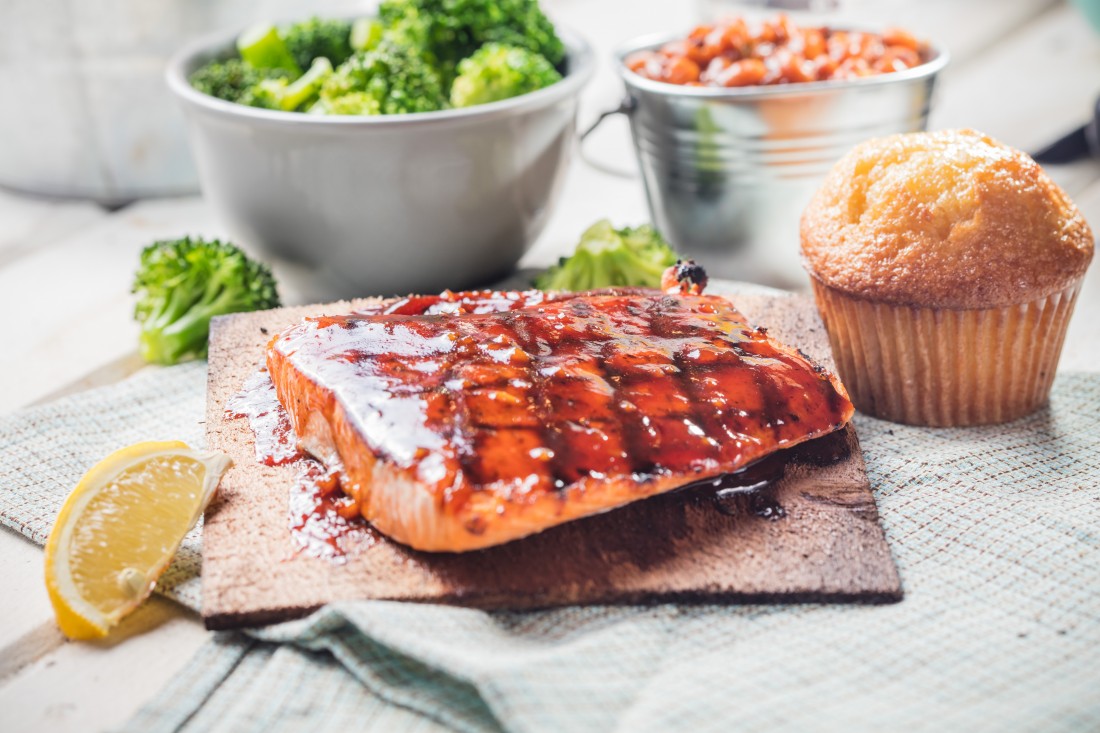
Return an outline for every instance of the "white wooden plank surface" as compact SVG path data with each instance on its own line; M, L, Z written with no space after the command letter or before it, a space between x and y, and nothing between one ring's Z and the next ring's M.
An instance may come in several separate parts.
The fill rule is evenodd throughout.
M0 268L23 256L45 249L62 239L98 221L108 218L109 214L98 206L87 202L55 200L29 197L0 188Z
M1100 371L1100 294L1100 264L1094 259L1085 279L1067 334L1059 367L1059 371ZM1092 228L1095 235L1100 236L1100 178L1097 178L1087 189L1074 198ZM1100 163L1094 163L1096 169L1100 174Z
M1100 39L1075 9L1067 5L1060 5L1017 30L973 62L945 71L943 87L930 121L932 127L974 127L1018 148L1033 152L1088 120L1100 90ZM1075 195L1096 178L1096 163L1089 162L1078 165L1052 168L1051 173L1071 195Z
M927 0L919 2L908 0L841 0L841 17L850 17L853 23L868 27L898 26L909 30L919 37L928 39L946 48L951 56L953 69L965 66L974 60L985 66L988 50L1003 43L1004 39L1060 4L1058 0Z
M0 413L66 391L117 379L139 365L132 357L137 332L130 319L129 281L140 248L153 239L187 233L218 234L216 223L198 198L145 202L109 216L88 205L32 201L0 192L0 319L17 335L0 354L0 373L21 389L0 392ZM920 3L848 3L870 23L895 22L949 45L955 60L943 83L933 126L974 126L1030 150L1081 121L1100 86L1098 41L1069 7L1050 0L930 0ZM178 669L207 636L195 618L167 601L155 601L128 622L122 633L105 645L59 644L41 582L41 551L8 532L0 532L0 566L9 592L0 626L0 731L101 730L124 720ZM543 0L557 20L586 33L604 62L582 100L582 122L618 102L622 89L610 61L611 50L632 37L655 30L687 28L697 20L698 4L631 0ZM638 223L648 218L639 183L603 175L575 160L556 213L524 264L546 264L570 248L583 227L606 216L620 223ZM1085 316L1100 310L1100 266L1093 266L1068 336L1062 369L1100 369L1100 320ZM1100 227L1100 166L1084 163L1051 171L1073 193L1093 224ZM633 163L625 126L612 124L594 140L590 153L606 162ZM3 679L4 662L20 671Z
M189 233L218 234L207 209L198 197L164 199L139 203L98 221L60 243L31 252L0 269L0 313L4 314L5 349L0 350L0 371L17 389L0 390L0 413L28 404L136 351L138 330L132 319L133 302L129 289L142 247L157 239Z
M20 731L85 733L117 726L128 719L143 702L162 688L204 642L208 634L190 614L184 614L170 601L154 598L125 620L111 637L101 642L67 643L29 665L0 688L0 731Z
M0 528L0 555L3 559L5 607L3 622L0 626L0 684L31 662L59 645L63 639L52 620L52 611L43 581L43 558L41 550L7 528Z

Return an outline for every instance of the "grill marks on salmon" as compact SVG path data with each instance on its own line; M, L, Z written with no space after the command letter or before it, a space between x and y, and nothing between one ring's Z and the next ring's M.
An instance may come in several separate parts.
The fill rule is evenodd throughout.
M553 296L539 293L477 293L411 298L368 312L306 319L271 340L267 356L270 374L304 448L342 473L342 485L367 520L389 537L420 550L462 552L507 542L568 521L740 469L769 454L841 428L854 411L840 383L805 356L751 327L724 297L629 290Z

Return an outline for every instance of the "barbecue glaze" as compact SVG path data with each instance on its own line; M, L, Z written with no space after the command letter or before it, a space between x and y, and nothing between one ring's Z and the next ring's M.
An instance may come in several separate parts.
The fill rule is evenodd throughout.
M408 298L370 311L306 319L272 339L266 357L272 381L304 449L341 474L341 486L377 530L417 550L464 551L499 544L574 519L737 470L777 451L837 430L849 420L853 409L840 383L804 355L771 339L763 329L752 329L726 298L622 289L578 294L484 292Z

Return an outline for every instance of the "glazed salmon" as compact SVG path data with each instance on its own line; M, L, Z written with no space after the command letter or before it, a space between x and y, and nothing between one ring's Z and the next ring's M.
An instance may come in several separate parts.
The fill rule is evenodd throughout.
M308 318L273 338L266 358L273 383L305 450L340 471L343 488L367 520L391 538L419 550L462 552L504 543L562 523L740 469L774 452L840 429L854 410L840 382L806 357L749 325L728 300L717 296L626 290L564 295L492 292L411 298L371 312Z

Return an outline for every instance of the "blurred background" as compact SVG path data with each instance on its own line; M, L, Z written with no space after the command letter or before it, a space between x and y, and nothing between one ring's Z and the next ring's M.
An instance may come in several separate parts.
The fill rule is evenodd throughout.
M122 0L3 0L0 4L0 26L4 37L0 47L0 92L6 100L24 100L7 107L0 117L0 156L0 186L45 195L88 198L112 207L140 198L198 192L198 180L187 145L182 116L164 84L164 70L170 56L186 42L213 31L242 27L263 18L291 18L311 14L344 14L361 11L365 3L344 0Z
M229 32L259 20L290 20L314 15L371 13L373 2L266 0L0 0L0 220L0 309L12 346L0 355L0 367L24 386L21 394L0 395L0 411L50 394L76 379L86 386L132 370L136 331L130 287L139 251L154 239L192 234L231 235L214 202L200 196L180 105L165 86L164 72L169 57L191 40L216 31ZM1032 153L1087 122L1100 92L1100 36L1090 23L1099 2L1055 0L809 0L781 0L794 16L876 29L895 24L948 49L952 59L937 81L929 128L970 126ZM575 146L552 208L519 265L524 268L545 266L571 251L588 225L605 217L619 226L640 224L650 217L626 118L609 117L583 145L583 160ZM725 0L541 0L552 20L581 34L593 47L597 71L580 96L576 127L582 130L621 101L625 91L612 52L642 35L685 33L696 23L733 12L774 12L771 8ZM1086 158L1047 168L1096 226L1100 219L1100 164ZM1077 317L1070 329L1063 365L1075 369L1074 343L1100 341L1100 321ZM309 296L285 282L284 300L298 303ZM353 181L365 191L372 183L369 169ZM751 270L727 272L733 279L754 280ZM14 316L30 308L38 315L32 323ZM803 287L797 267L785 287ZM1086 287L1098 288L1095 266ZM81 328L72 326L75 311L82 315Z
M369 14L377 3L351 0L111 0L4 0L0 5L0 99L8 100L0 125L0 187L46 195L85 198L113 207L139 198L196 193L199 184L189 155L181 113L166 89L163 76L168 57L188 41L214 31L243 27L259 19L290 19L313 15ZM611 60L612 50L636 36L677 29L732 14L772 13L778 7L797 19L875 28L898 25L951 50L952 63L946 74L953 88L934 111L931 127L962 121L1030 151L1065 132L1065 118L1086 115L1100 78L1095 53L1062 63L1059 57L1091 48L1079 38L1091 34L1085 19L1100 17L1100 1L1078 0L1077 28L1059 22L1062 2L1031 0L784 0L749 2L706 0L638 3L631 0L542 0L549 15L583 33L594 44L601 67L582 99L582 124L618 100L623 90ZM624 120L611 121L593 142L597 161L631 167L633 158ZM1003 42L1005 34L1029 35L1027 54ZM1058 76L1056 85L1036 83L1043 66ZM1076 79L1066 78L1068 68L1080 70ZM987 68L1001 69L996 77L978 70Z

